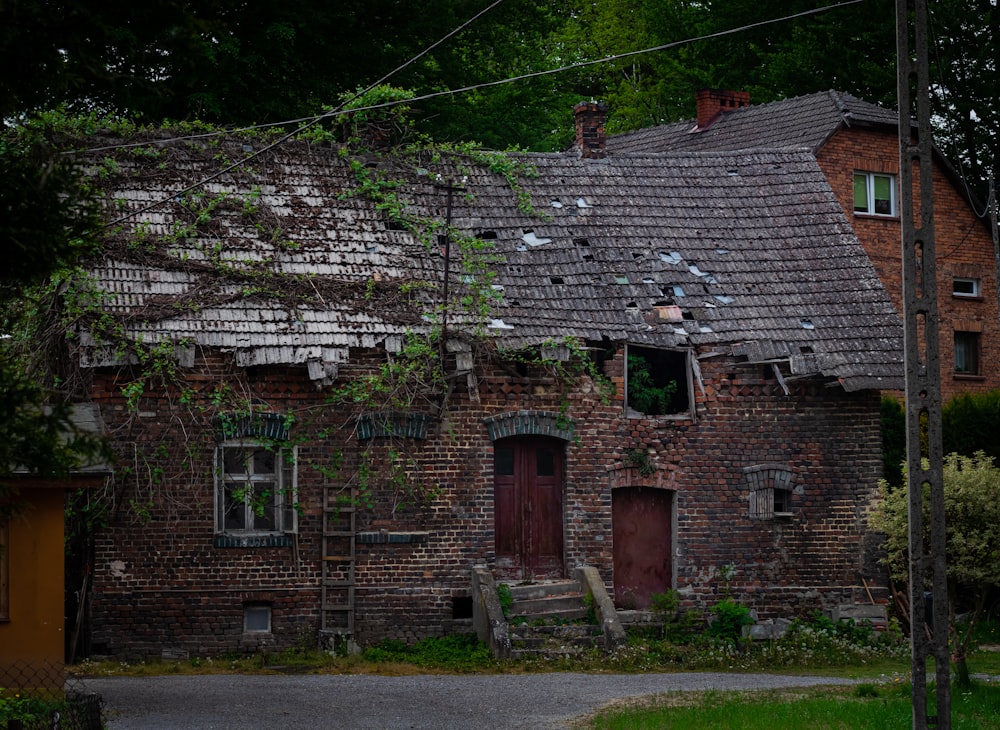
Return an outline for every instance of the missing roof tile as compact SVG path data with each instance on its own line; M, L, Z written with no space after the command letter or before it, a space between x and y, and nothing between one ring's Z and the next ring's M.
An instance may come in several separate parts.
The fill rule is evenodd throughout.
M660 252L658 255L661 261L673 265L679 264L683 260L681 254L672 250L670 253Z
M579 238L573 238L572 241L573 245L579 247L589 247L590 245L588 238L577 237Z
M564 284L565 283L563 278L559 276L553 276L549 278L551 282L554 285Z
M523 241L530 246L539 246L551 242L551 239L547 238L538 237L532 229L524 229L522 237Z

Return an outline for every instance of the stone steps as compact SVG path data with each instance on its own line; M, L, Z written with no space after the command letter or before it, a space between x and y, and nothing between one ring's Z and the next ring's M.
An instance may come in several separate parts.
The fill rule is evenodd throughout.
M513 603L506 613L510 628L511 652L512 657L542 657L553 658L577 655L590 648L601 645L602 637L600 627L587 621L593 619L593 612L585 601L582 586L578 581L564 580L560 581L543 581L510 585Z

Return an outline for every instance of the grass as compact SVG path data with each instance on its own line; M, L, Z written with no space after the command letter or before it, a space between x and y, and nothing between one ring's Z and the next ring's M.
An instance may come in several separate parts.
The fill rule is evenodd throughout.
M770 730L777 727L787 730L820 730L849 728L855 730L911 727L911 687L903 682L886 685L859 685L853 688L833 687L752 692L673 693L655 696L627 706L617 706L598 712L575 726L582 730L690 730L699 729L728 730ZM1000 685L976 685L968 692L952 691L952 729L967 730L995 727L1000 713Z

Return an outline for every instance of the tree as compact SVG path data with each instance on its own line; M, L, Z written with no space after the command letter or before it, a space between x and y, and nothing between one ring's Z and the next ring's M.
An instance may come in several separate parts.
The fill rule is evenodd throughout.
M1000 587L1000 498L1000 471L991 458L980 452L971 457L950 453L944 459L944 492L947 539L947 576L955 660L960 683L969 684L966 656L974 625L982 613L991 590ZM880 498L870 518L870 525L886 536L886 563L894 580L904 583L909 581L908 514L908 491L906 487L892 487L883 480L880 489ZM968 608L971 617L963 633L959 634L954 622L957 612ZM928 487L923 500L925 516L923 523L928 531L925 540L929 540L929 512L930 496ZM914 625L912 631L921 630Z

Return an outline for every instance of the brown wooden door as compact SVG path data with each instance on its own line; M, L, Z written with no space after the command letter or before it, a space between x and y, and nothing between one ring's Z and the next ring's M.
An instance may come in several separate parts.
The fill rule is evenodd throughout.
M664 490L639 487L623 487L612 490L613 561L615 601L619 608L645 608L651 606L651 595L668 591L672 586L672 493Z
M496 570L498 577L512 579L539 578L563 577L563 520L562 505L563 443L553 439L501 439L494 444L495 528Z

